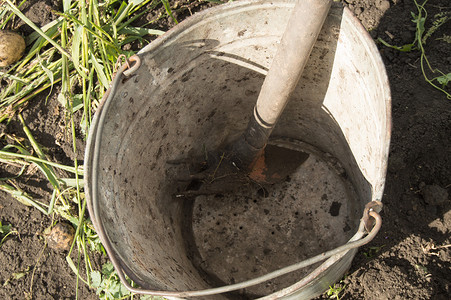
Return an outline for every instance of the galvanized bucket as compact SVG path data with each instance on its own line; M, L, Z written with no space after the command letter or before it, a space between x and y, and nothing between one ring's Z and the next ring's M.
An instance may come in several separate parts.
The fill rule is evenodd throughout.
M308 299L321 293L342 276L349 267L358 247L372 239L380 226L379 210L384 186L391 128L389 85L383 63L371 38L349 10L333 5L297 88L273 133L271 143L308 153L310 158L285 183L255 189L251 186L240 186L238 194L219 194L188 200L178 196L177 176L185 166L167 163L176 159L192 157L217 148L244 130L266 73L288 20L294 1L276 0L272 1L236 1L195 14L146 47L121 67L96 114L90 131L85 158L85 174L88 208L95 227L123 283L133 292L163 296L169 299L200 298L207 299ZM124 275L135 281L141 288L129 286Z

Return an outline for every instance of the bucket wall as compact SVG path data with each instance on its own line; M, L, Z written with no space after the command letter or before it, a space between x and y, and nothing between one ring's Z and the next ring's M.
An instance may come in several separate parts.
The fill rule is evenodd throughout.
M168 166L168 161L202 154L205 149L215 149L233 139L245 129L262 84L288 20L294 1L239 1L204 11L186 20L142 50L139 55L142 61L140 68L129 77L121 81L111 99L107 111L102 108L97 112L90 135L85 159L88 205L94 223L98 230L100 222L113 251L108 255L117 257L126 273L143 288L177 291L205 289L217 284L214 277L202 271L196 266L186 240L189 233L186 222L189 203L180 200L175 195L177 169ZM356 230L365 203L382 198L387 163L390 134L390 96L387 77L376 47L368 34L347 9L333 5L298 86L272 135L274 139L280 138L298 140L318 150L331 161L336 161L341 175L352 183L359 200L348 207L348 213L351 218L351 230L336 238L324 251L348 242ZM295 281L264 299L298 299L311 297L327 289L329 284L340 278L350 265L355 251L328 259L329 268L305 289L296 289ZM92 155L97 146L101 154L93 174ZM103 125L102 135L95 135L101 114ZM225 299L229 296L209 296L208 299ZM92 187L94 181L99 189L93 194ZM94 213L93 197L99 210Z

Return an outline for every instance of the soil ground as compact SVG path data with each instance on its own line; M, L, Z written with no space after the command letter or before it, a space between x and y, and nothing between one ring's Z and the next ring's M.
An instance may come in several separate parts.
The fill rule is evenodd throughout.
M425 81L421 72L419 51L405 53L385 47L379 43L379 47L390 81L392 97L393 129L382 216L383 226L377 237L368 245L359 250L347 275L337 286L345 287L340 294L340 299L449 299L451 291L451 203L449 196L451 189L451 104L444 94L435 89ZM20 233L2 243L0 250L0 299L75 299L78 288L78 299L95 299L99 297L81 281L76 288L76 277L66 262L64 252L58 252L44 247L43 231L51 224L52 220L35 209L22 205L1 191L0 196L0 221L4 224L10 224ZM366 1L350 0L344 2L357 16L374 39L381 38L393 45L402 45L413 42L415 35L415 24L411 22L411 12L417 12L413 0L370 0ZM76 155L72 150L69 134L65 135L61 129L66 125L64 114L56 99L58 88L54 88L47 104L44 97L36 97L24 111L23 115L34 136L46 149L47 153L54 161L70 164L75 156L82 163L84 144L81 132ZM447 22L428 39L425 49L431 65L441 68L444 73L451 72L451 44L440 39L451 32L451 22ZM50 9L59 10L61 5L58 0L29 1L23 10L28 17L40 26L56 17ZM50 189L36 173L27 174L27 182L21 183L34 195L43 201L49 201ZM450 0L430 0L425 7L428 12L427 29L437 13L451 13ZM209 5L198 2L179 1L175 15L179 20ZM1 124L2 133L14 134L19 137L25 136L17 119L7 125ZM155 25L159 29L168 30L174 23L165 18ZM31 31L27 26L16 22L13 27L26 35ZM98 255L93 255L93 265L99 269L104 260ZM8 176L8 169L1 167L0 177ZM156 13L146 15L147 20L154 18ZM322 295L319 299L325 299L330 296Z

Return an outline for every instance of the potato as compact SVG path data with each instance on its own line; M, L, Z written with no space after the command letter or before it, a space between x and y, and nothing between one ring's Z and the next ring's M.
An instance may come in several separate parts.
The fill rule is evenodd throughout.
M22 36L18 34L11 31L5 30L0 30L0 67L5 67L10 65L18 61L22 56L26 46L25 41Z

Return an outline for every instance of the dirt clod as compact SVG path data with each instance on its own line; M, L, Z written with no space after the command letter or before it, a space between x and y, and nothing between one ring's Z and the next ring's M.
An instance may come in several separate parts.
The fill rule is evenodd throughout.
M440 205L444 204L449 200L448 198L448 194L447 190L437 185L427 185L423 187L421 191L424 199L427 204L434 205Z

